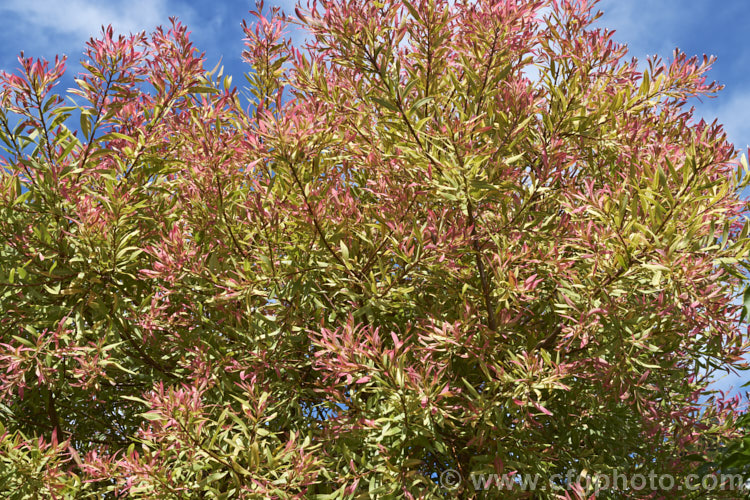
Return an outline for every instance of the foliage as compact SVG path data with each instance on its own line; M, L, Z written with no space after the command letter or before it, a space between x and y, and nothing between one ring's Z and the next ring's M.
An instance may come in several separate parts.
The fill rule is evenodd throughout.
M750 413L745 413L737 419L737 426L744 434L731 441L729 445L722 450L721 459L718 463L719 468L723 471L730 473L737 473L742 475L745 480L750 480L750 433L747 432L750 427Z
M705 79L712 60L689 58L677 51L671 60L625 61L626 49L591 24L597 16L585 1L329 0L298 10L298 22L260 5L245 28L250 102L217 69L208 72L180 22L151 33L117 37L110 28L88 44L70 106L53 90L66 65L24 58L17 74L0 74L0 137L5 149L0 180L0 484L10 498L405 498L474 497L470 473L562 474L654 472L684 477L733 433L737 402L705 398L713 371L740 364L749 347L735 299L741 293L749 244L740 190L748 178L719 124L695 120L688 99L714 95L719 86ZM587 492L559 482L560 490L539 492L537 498L584 498ZM301 24L311 40L297 49L285 38L289 22ZM444 488L437 478L450 469L464 477L456 489Z
M741 478L746 484L750 483L750 413L745 407L745 413L735 415L734 427L736 432L735 436L717 443L716 449L711 453L712 460L704 462L698 470L702 473L710 473L716 471L728 475L735 475ZM747 387L750 383L747 383L742 386Z

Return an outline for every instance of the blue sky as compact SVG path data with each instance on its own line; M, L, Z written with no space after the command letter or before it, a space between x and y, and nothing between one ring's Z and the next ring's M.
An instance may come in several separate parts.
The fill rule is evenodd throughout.
M53 58L56 53L69 55L68 76L64 84L70 87L73 74L78 71L77 62L89 37L97 35L101 25L111 24L120 32L151 30L159 24L167 25L169 16L176 16L191 28L195 45L207 55L209 70L222 58L226 73L234 76L234 82L242 84L241 74L247 70L241 61L243 35L240 24L249 9L254 7L254 1L216 0L209 2L190 2L178 0L66 0L0 0L0 69L11 71L17 67L16 57L22 49L29 56ZM632 56L643 59L650 54L658 54L667 59L676 46L690 55L716 55L718 59L710 76L726 86L718 98L695 103L699 115L710 121L716 118L724 124L730 139L740 151L745 151L750 143L750 120L745 119L750 109L750 80L746 76L750 63L750 40L744 27L748 4L747 0L725 0L721 2L701 0L602 0L598 8L605 12L598 25L616 30L615 39L628 45ZM729 377L719 382L718 387L738 386L750 375L744 373L738 377ZM266 0L267 5L277 5L288 12L293 12L294 2L290 0Z

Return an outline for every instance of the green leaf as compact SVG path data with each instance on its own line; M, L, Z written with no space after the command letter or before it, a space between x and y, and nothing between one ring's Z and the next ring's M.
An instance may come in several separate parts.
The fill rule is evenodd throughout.
M742 309L740 318L740 322L743 322L746 317L748 317L748 313L750 312L750 286L747 286L743 294L742 304Z
M347 246L344 242L344 240L340 241L340 248L342 257L345 262L349 260L349 250Z
M203 86L194 86L190 88L190 92L192 93L199 94L209 94L217 93L221 92L217 89L211 87Z
M415 21L420 22L421 22L421 18L418 9L410 2L406 0L403 0L403 4L407 9L412 17L413 17Z

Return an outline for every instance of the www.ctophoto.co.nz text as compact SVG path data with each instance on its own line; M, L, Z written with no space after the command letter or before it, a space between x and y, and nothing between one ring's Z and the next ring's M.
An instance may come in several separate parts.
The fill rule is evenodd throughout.
M630 476L616 472L609 474L581 473L571 470L566 474L555 474L545 479L542 475L470 473L465 484L462 476L457 470L449 469L442 472L439 478L441 486L447 489L456 489L463 483L477 491L487 490L506 491L570 490L574 489L586 492L615 491L727 491L750 492L750 482L745 482L743 476L738 474L713 474L705 475L691 474L678 478L669 474L659 474L653 471L646 473L637 473Z

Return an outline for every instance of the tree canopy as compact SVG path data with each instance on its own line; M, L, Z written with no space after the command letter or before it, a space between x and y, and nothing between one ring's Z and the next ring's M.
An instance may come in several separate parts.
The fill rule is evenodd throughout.
M721 86L706 79L712 60L676 52L668 59L631 60L609 31L593 26L597 10L584 0L321 0L297 9L294 19L260 4L244 26L248 89L238 91L218 67L209 71L180 21L149 34L116 35L110 27L87 43L81 71L68 95L56 93L66 60L45 61L21 56L18 72L0 74L0 351L0 491L14 498L495 498L499 493L476 491L472 474L538 474L543 478L652 471L681 478L695 471L738 433L739 401L712 394L709 382L716 370L741 366L749 344L738 303L747 273L747 204L740 196L749 171L719 125L695 118L689 99L714 96ZM591 491L559 478L533 498L587 498ZM611 492L611 498L678 497L675 492ZM309 36L296 48L288 38L291 23ZM453 485L440 482L447 471L461 476Z

